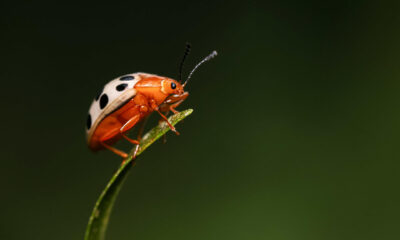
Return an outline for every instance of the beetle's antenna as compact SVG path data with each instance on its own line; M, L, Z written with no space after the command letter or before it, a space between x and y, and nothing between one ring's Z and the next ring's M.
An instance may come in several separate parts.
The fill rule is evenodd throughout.
M179 71L179 82L183 81L182 80L182 74L183 66L187 56L189 55L191 49L191 45L190 43L186 43L186 47L182 60L180 64Z
M197 68L205 62L210 60L216 56L217 56L217 51L214 50L213 52L206 57L196 65L190 73L184 84L181 86L185 87L185 86Z

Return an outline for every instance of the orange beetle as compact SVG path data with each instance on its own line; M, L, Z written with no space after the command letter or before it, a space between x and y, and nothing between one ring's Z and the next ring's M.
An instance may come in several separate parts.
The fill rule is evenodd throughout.
M189 93L184 91L184 88L194 71L203 63L217 55L217 51L214 51L193 68L187 79L183 84L173 79L152 74L138 72L138 73L129 74L116 78L105 85L101 93L92 102L87 119L86 132L88 146L91 150L96 151L103 149L107 149L124 158L128 156L125 152L119 150L112 146L119 140L123 138L134 144L138 145L141 136L136 140L130 138L125 134L138 123L145 119L148 115L154 111L158 112L164 121L166 121L172 131L179 134L173 126L169 123L167 118L162 112L167 113L170 111L177 113L178 112L174 109L188 97ZM188 44L186 51L180 66L180 77L181 75L183 63L190 50L190 46ZM134 157L137 155L135 151Z

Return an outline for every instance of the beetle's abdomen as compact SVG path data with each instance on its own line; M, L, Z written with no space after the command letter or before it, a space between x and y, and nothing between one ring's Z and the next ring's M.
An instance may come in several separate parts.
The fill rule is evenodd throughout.
M88 140L96 129L98 125L104 118L117 109L121 107L126 101L135 96L136 92L134 88L135 84L141 79L140 74L136 73L134 74L130 74L114 79L105 85L95 98L90 106L86 124L86 131Z
M104 148L100 141L105 138L108 139L104 142L109 145L112 145L122 138L120 130L128 121L135 117L139 117L139 122L145 118L150 112L150 109L148 105L148 101L142 94L138 94L114 112L104 118L98 125L91 136L88 142L89 148L95 151L99 150ZM133 127L124 129L124 133L128 131ZM148 111L143 112L143 109L147 109Z

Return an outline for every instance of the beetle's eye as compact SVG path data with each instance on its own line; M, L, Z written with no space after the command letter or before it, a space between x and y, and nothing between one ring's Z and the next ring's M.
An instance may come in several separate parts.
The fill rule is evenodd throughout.
M176 88L176 85L173 81L171 84L171 88L174 89Z

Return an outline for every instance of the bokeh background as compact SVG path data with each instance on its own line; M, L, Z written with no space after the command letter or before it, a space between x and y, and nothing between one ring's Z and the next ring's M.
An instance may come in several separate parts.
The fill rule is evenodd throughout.
M86 146L84 127L89 106L97 91L110 80L123 74L141 71L176 77L186 41L191 42L193 47L185 68L186 74L201 59L214 49L218 50L219 56L199 69L188 86L191 95L179 109L194 108L194 113L178 126L181 136L169 133L167 143L158 142L143 154L128 178L117 200L108 230L108 239L396 239L400 238L399 152L400 32L399 4L394 1L262 1L231 2L221 1L148 1L79 3L50 1L1 2L1 53L0 57L1 105L0 239L83 239L84 231L96 199L120 163L120 158L109 152L91 153ZM129 149L129 144L120 144L120 148Z

